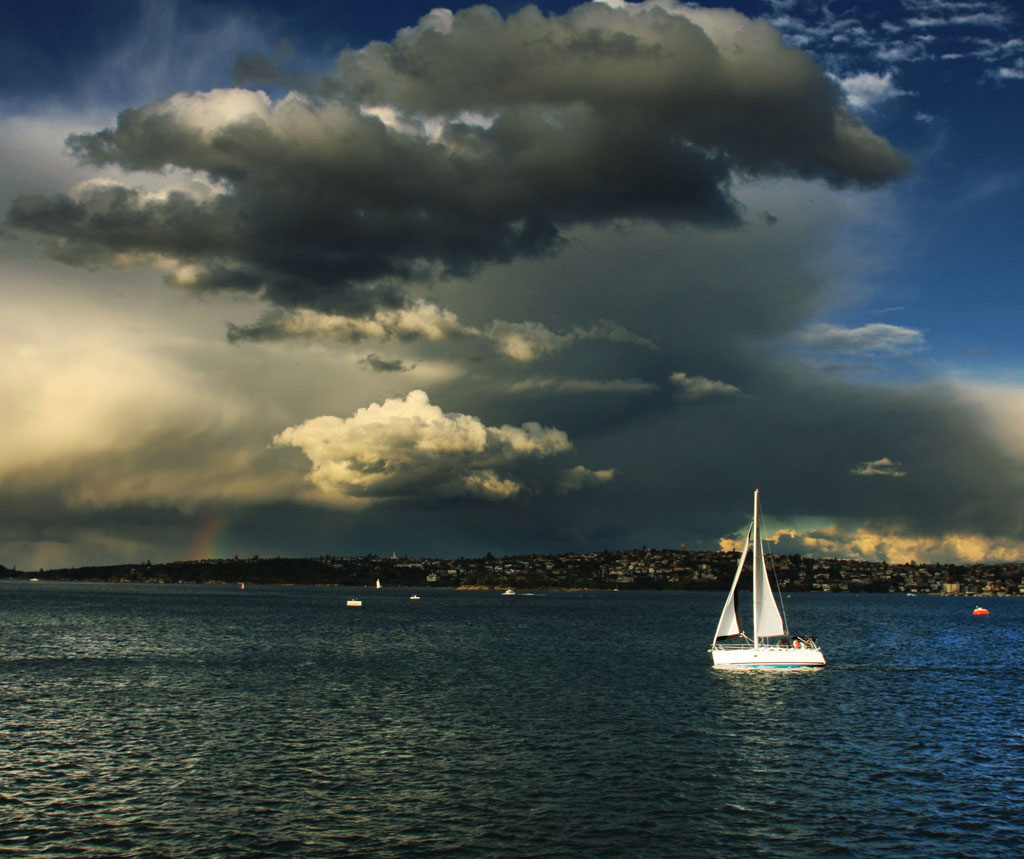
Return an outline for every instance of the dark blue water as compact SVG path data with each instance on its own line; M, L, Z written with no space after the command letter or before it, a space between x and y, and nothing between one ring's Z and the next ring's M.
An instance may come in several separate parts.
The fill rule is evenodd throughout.
M504 597L495 592L422 591L417 602L404 590L363 591L363 608L346 608L344 589L0 582L0 856L349 856L1018 857L1024 850L1024 727L1020 724L1024 600L988 599L991 616L973 618L967 598L797 594L784 603L795 628L818 634L831 666L822 671L770 674L713 671L706 651L725 594L575 593Z

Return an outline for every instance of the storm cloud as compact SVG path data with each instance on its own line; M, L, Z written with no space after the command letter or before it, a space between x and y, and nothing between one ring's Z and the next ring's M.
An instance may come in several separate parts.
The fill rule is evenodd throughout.
M170 170L202 177L214 192L201 196L177 190L159 197L116 183L86 185L71 195L18 197L9 208L8 223L48 238L48 253L74 266L156 264L172 284L197 291L232 290L258 293L276 305L363 314L404 305L403 286L445 275L469 275L484 265L557 252L572 226L635 219L717 226L736 225L744 216L731 191L736 178L791 176L822 180L836 187L876 187L907 172L908 160L848 112L839 88L806 54L785 45L772 27L730 11L693 9L669 3L630 4L590 3L551 17L530 6L506 19L489 7L433 12L389 41L343 52L316 93L293 91L276 101L264 92L235 88L183 93L120 114L115 127L68 137L70 150L85 164L155 174Z

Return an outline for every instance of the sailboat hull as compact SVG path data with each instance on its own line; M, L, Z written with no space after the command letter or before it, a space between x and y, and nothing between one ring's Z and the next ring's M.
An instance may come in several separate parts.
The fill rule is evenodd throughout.
M711 649L714 668L733 669L774 669L817 668L825 666L826 662L823 653L817 648L766 645L757 647L729 647L717 646Z

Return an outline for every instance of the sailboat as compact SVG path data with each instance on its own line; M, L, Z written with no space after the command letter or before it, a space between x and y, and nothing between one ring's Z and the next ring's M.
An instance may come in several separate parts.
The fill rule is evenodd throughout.
M754 514L732 584L710 650L715 668L747 669L814 668L826 665L824 656L814 637L792 636L771 590L759 528L759 492L754 490ZM753 547L753 623L750 637L744 630L739 611L737 589L751 547Z
M376 586L375 584L376 589L381 589L382 585L380 579L376 579Z

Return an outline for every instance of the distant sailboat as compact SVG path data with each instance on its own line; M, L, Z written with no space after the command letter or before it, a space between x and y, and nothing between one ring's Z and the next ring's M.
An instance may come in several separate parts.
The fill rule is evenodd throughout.
M376 581L376 589L381 589L382 585L381 586L381 582L379 578Z
M773 596L764 557L764 551L759 532L759 492L754 490L754 514L731 587L717 627L711 651L714 668L754 669L763 668L810 668L825 666L825 659L814 637L790 637L785 621ZM753 548L753 586L752 591L753 613L752 638L744 632L737 600L737 589L751 545Z

